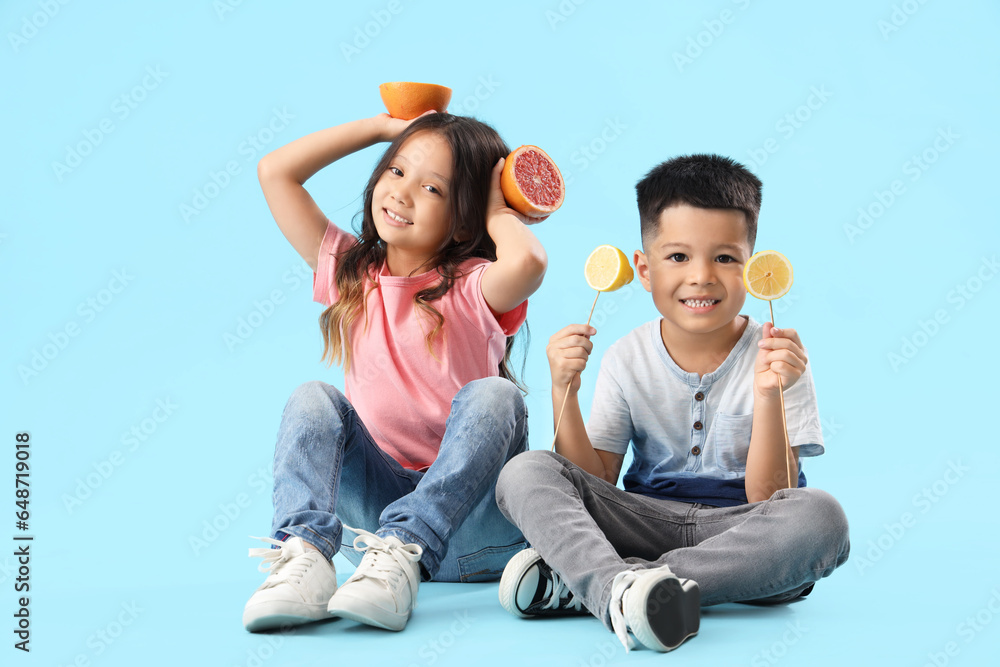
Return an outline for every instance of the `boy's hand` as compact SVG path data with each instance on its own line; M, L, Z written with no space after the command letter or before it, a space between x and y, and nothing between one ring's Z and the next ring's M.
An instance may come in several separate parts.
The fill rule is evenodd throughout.
M596 333L596 329L587 325L579 324L572 324L560 330L551 337L546 348L552 378L553 388L562 391L572 382L570 389L570 393L576 393L581 385L581 373L586 367L588 358L593 346L589 338Z
M491 177L491 182L489 200L487 210L487 221L496 216L509 214L514 216L523 224L528 225L535 224L547 219L547 215L540 218L534 218L526 216L509 207L506 202L501 189L500 184L505 158L501 158L494 167Z
M379 129L379 137L380 141L390 142L396 139L416 118L409 120L405 120L393 117L384 112L379 114L371 119L376 124ZM429 110L420 116L437 112L433 110Z
M754 395L768 398L777 398L779 393L778 376L786 390L798 380L806 369L807 357L797 333L794 329L775 329L770 322L764 322L763 327L763 337L760 342L755 365L754 384Z

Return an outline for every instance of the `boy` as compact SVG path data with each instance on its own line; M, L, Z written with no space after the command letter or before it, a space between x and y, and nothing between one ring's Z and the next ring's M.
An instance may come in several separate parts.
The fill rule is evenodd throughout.
M740 164L718 155L691 155L659 164L636 185L644 249L633 256L638 275L662 317L639 327L611 346L601 362L588 426L584 425L577 395L596 329L571 324L551 337L548 347L554 411L570 387L555 453L531 450L515 457L503 468L497 486L497 505L533 545L510 561L500 583L500 600L507 610L520 617L592 612L630 649L637 642L653 650L670 651L698 632L700 606L737 601L771 604L800 598L848 558L847 520L836 499L821 490L805 488L797 457L821 455L824 449L812 378L798 334L739 314L746 297L741 270L753 251L762 183ZM635 455L621 491L616 485L630 440ZM790 453L784 439L778 378L784 387Z

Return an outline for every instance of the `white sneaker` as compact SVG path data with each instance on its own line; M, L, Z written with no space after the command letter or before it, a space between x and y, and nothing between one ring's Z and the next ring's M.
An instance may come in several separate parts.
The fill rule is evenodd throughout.
M388 630L400 631L404 628L416 603L419 580L419 561L423 549L417 544L405 544L393 536L383 539L367 531L344 527L358 534L353 543L355 549L364 550L365 554L356 571L340 588L329 601L328 610L330 614Z
M249 557L259 557L264 559L257 569L271 572L264 582L251 597L244 608L243 621L246 630L254 632L302 624L327 618L326 606L337 589L336 573L333 564L318 551L306 547L305 543L300 537L290 537L284 542L269 538L254 538L280 547L279 549L263 548L253 548L249 550Z
M645 647L659 651L669 651L678 647L688 638L698 634L700 619L700 591L695 580L677 578L666 565L653 569L620 572L613 581L610 613L613 629L627 650L634 648L636 639Z

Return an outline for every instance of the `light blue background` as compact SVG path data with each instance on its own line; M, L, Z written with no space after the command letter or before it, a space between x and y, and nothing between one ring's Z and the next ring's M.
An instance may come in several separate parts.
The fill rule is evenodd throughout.
M705 611L700 635L668 658L674 664L914 664L987 665L999 648L1000 575L997 571L996 310L998 304L996 175L1000 9L995 2L713 2L709 3L505 2L500 9L465 2L237 3L97 3L4 2L0 70L3 91L0 239L3 326L0 539L12 546L14 434L31 433L32 653L13 650L13 546L0 549L0 632L4 664L315 665L397 656L404 665L514 664L599 665L624 661L624 651L594 619L518 622L496 604L496 585L425 585L407 630L395 635L342 622L322 624L288 637L248 635L240 625L241 607L262 578L245 552L270 527L270 462L281 409L294 387L314 378L342 386L342 373L320 364L321 342L308 271L273 223L254 173L261 154L308 133L383 110L376 85L393 79L437 82L454 88L453 107L492 123L511 145L540 144L570 180L565 206L535 230L550 254L548 276L528 309L532 336L525 372L534 448L548 447L551 428L545 341L566 323L585 320L592 297L582 278L582 264L593 246L609 242L631 253L640 243L633 185L654 163L689 152L722 152L751 166L766 184L757 249L778 248L795 263L795 287L777 306L777 325L795 327L810 350L828 453L805 464L809 481L838 497L852 522L852 559L802 603L772 610L729 605ZM333 221L348 227L379 151L372 148L323 170L306 187ZM594 358L629 329L657 315L638 282L598 302ZM198 215L185 221L180 211L232 160L239 170ZM102 123L114 128L67 174L53 167ZM266 312L245 342L226 344L257 308ZM127 118L118 99L142 85L148 68L166 73L137 91ZM81 503L66 506L88 475L101 483ZM584 376L582 404L589 407L597 361ZM283 129L267 134L276 110L293 116ZM767 305L749 298L745 311L763 321ZM915 172L911 160L925 152L934 162ZM147 430L142 442L123 439L132 427ZM873 215L854 233L861 207ZM629 661L668 659L642 651Z

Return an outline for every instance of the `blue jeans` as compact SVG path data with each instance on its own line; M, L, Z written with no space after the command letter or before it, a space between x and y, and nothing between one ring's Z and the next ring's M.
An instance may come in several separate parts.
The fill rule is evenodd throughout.
M300 385L291 396L282 415L274 461L274 516L271 535L278 540L285 535L297 536L318 548L329 559L341 549L352 562L358 564L362 555L347 544L342 547L343 524L423 547L421 562L424 579L471 582L499 579L509 558L527 546L520 531L501 514L495 500L495 482L504 463L527 448L527 414L520 391L506 379L491 377L470 382L455 395L437 458L425 472L406 469L377 446L346 397L334 387L318 381Z
M668 566L677 577L693 579L699 585L702 606L731 602L770 604L786 602L808 593L815 581L828 575L847 560L849 553L848 524L840 505L830 494L815 488L780 489L765 501L721 508L662 499L626 492L602 479L588 473L561 456L547 451L529 451L513 459L501 472L496 491L499 507L521 530L546 563L560 574L574 595L611 630L609 614L612 581L618 572Z

